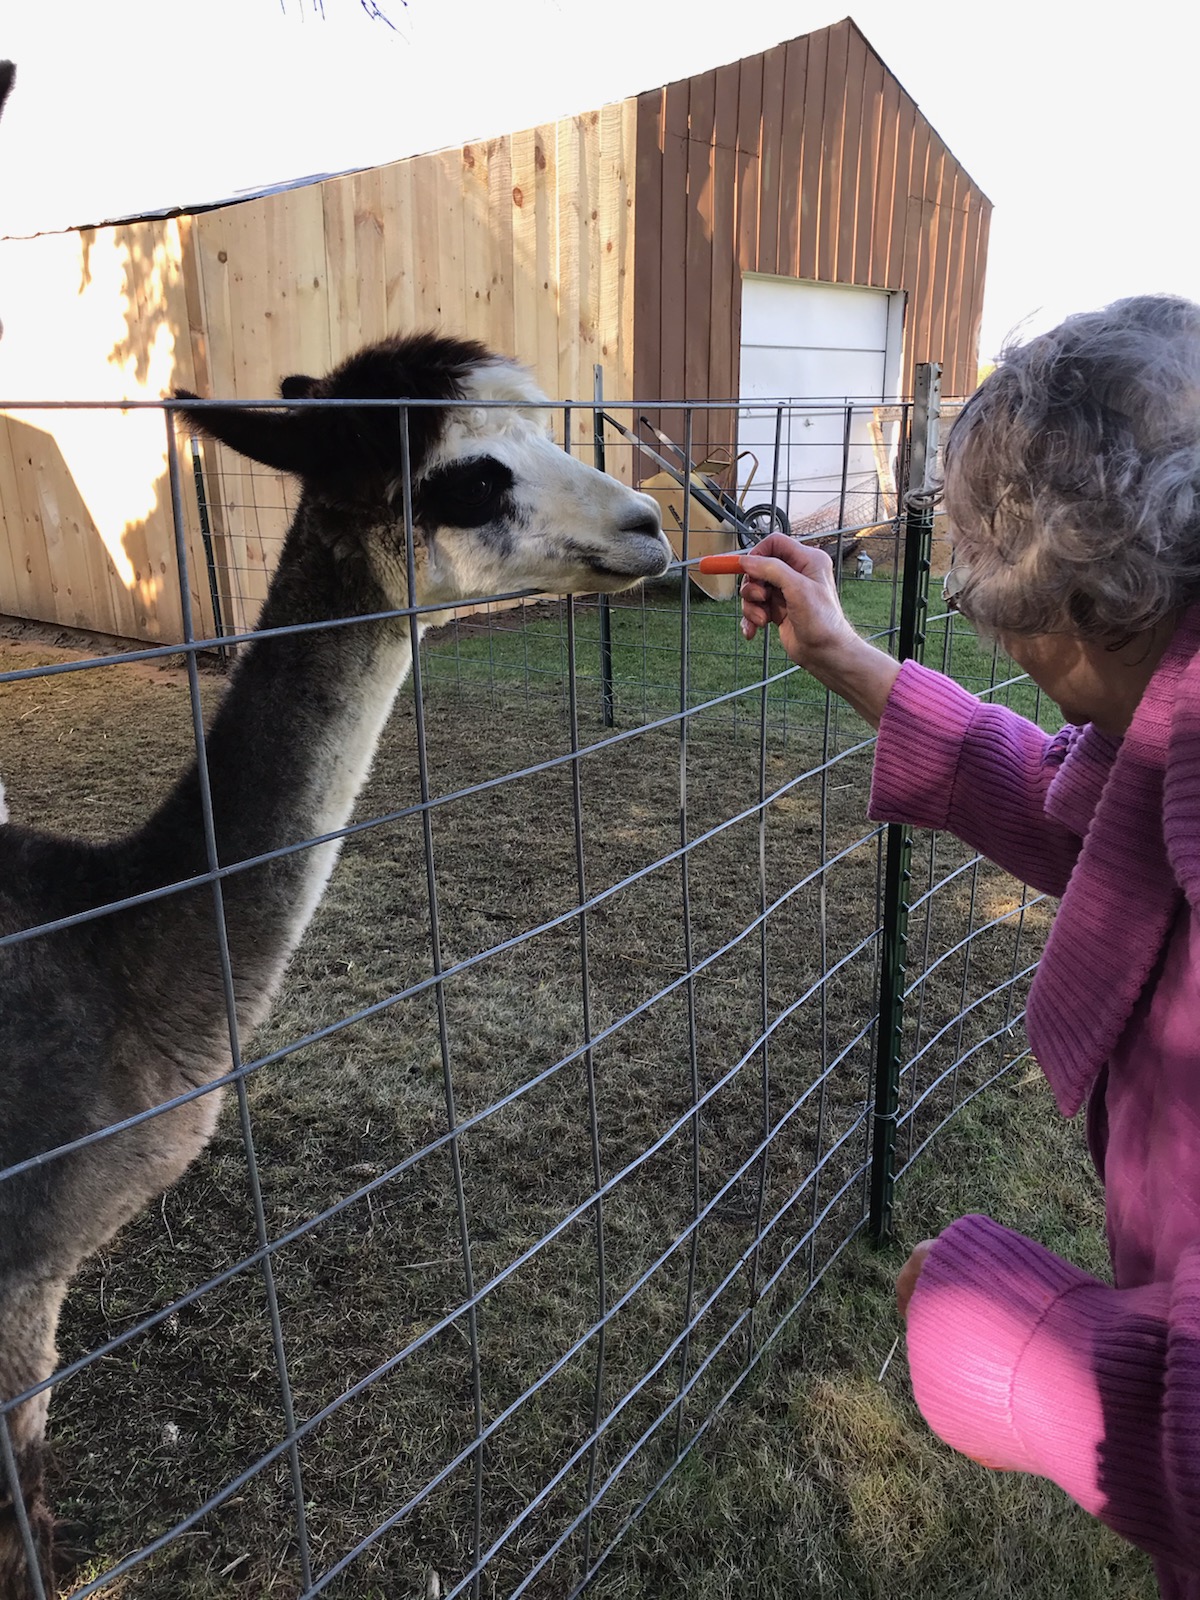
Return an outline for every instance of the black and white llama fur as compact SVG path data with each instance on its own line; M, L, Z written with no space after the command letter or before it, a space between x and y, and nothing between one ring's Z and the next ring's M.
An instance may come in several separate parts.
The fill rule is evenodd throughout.
M57 1318L69 1283L83 1262L190 1165L214 1132L220 1092L202 1095L133 1127L5 1179L3 1171L213 1081L229 1071L231 1058L213 894L209 884L0 948L0 1400L11 1400L53 1375ZM664 571L671 557L655 503L556 448L527 373L474 343L425 335L389 340L356 354L324 379L287 378L282 398L418 398L454 404L409 412L417 605L451 605L470 596L527 588L555 592L617 590ZM249 642L205 742L218 860L227 866L346 825L399 686L410 668L414 641L408 617L395 617ZM271 411L200 407L187 413L191 426L258 462L298 476L303 490L257 629L374 615L409 605L399 410L301 407ZM154 814L132 834L98 845L9 824L0 828L0 935L61 919L204 873L208 869L198 768L193 764ZM330 841L223 878L223 894L239 1030L244 1034L263 1019L335 865L340 845ZM44 1585L52 1588L51 1523L41 1484L48 1389L8 1413L23 1499L38 1543ZM29 1583L12 1494L0 1501L0 1598L24 1597Z

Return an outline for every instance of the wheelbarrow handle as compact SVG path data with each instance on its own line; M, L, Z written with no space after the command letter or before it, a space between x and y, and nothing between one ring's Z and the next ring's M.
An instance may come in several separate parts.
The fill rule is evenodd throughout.
M652 424L646 416L640 415L638 419L639 425L650 431L660 443L668 448L677 455L685 467L689 465L686 452L663 432Z
M705 509L722 521L729 523L739 535L754 536L743 518L737 503L718 489L715 497L707 488L703 479L695 472L686 476L643 440L607 412L599 412L601 419L610 425L652 459L682 488ZM679 452L686 464L686 456Z

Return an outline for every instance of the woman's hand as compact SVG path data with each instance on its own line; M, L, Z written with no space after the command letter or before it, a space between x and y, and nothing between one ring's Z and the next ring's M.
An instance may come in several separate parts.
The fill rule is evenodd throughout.
M744 637L752 640L758 629L775 623L784 650L793 661L807 670L857 636L844 613L836 585L833 563L824 551L801 543L784 534L772 533L741 556L743 576L741 591Z
M841 607L832 560L822 551L775 532L742 555L742 633L749 641L759 629L774 623L787 656L847 701L876 728L899 669L898 663L860 638Z

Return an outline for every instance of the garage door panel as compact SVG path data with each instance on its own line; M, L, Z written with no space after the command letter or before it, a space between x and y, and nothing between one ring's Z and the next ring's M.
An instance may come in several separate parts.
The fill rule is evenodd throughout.
M881 395L884 352L882 347L875 351L852 350L803 350L742 345L741 398L748 399L762 396L816 399L827 397L858 397L877 401Z
M822 346L855 349L884 349L887 343L889 299L887 292L788 280L747 276L743 282L742 319L742 341L744 345Z
M844 503L847 521L874 517L878 493L877 470L871 435L872 408L888 391L889 335L897 336L900 319L891 316L892 298L887 292L749 276L743 282L739 447L759 458L750 498L756 502L770 497L773 477L776 483L775 498L794 524L834 528ZM745 404L770 397L794 401L783 412L781 448L775 461L776 409ZM860 402L851 414L848 451L844 406L807 405L803 402L844 398ZM745 490L751 465L745 460L739 467L739 486Z
M782 448L796 451L800 457L806 452L828 448L842 449L844 431L844 412L840 407L835 411L806 411L784 408L781 435ZM772 410L758 411L743 411L739 424L739 438L743 448L773 450L776 428L776 412Z

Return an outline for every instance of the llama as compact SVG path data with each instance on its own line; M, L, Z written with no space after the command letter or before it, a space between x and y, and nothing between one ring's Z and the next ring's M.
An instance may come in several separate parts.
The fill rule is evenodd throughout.
M86 1258L183 1172L210 1139L218 1112L219 1089L5 1180L3 1170L211 1082L230 1070L231 1054L214 897L208 884L0 949L0 1399L12 1400L54 1373L56 1320L69 1282ZM337 830L347 823L415 644L408 616L378 616L409 604L399 411L390 407L242 409L184 408L190 425L251 459L298 477L303 491L261 614L204 743L218 859L227 865ZM417 605L450 606L471 596L506 590L615 591L665 571L671 556L655 503L556 448L526 372L472 342L421 334L363 349L325 378L289 377L280 385L283 400L410 397L453 404L408 411ZM132 834L98 845L0 825L0 934L43 924L206 872L200 770L193 764L154 814ZM243 1035L263 1019L336 862L340 843L327 841L225 877L223 895L238 1028ZM52 1524L41 1481L48 1389L8 1412L20 1486L47 1591L52 1590ZM24 1597L30 1589L13 1489L0 1502L0 1598ZM280 637L264 631L347 616L371 620Z

